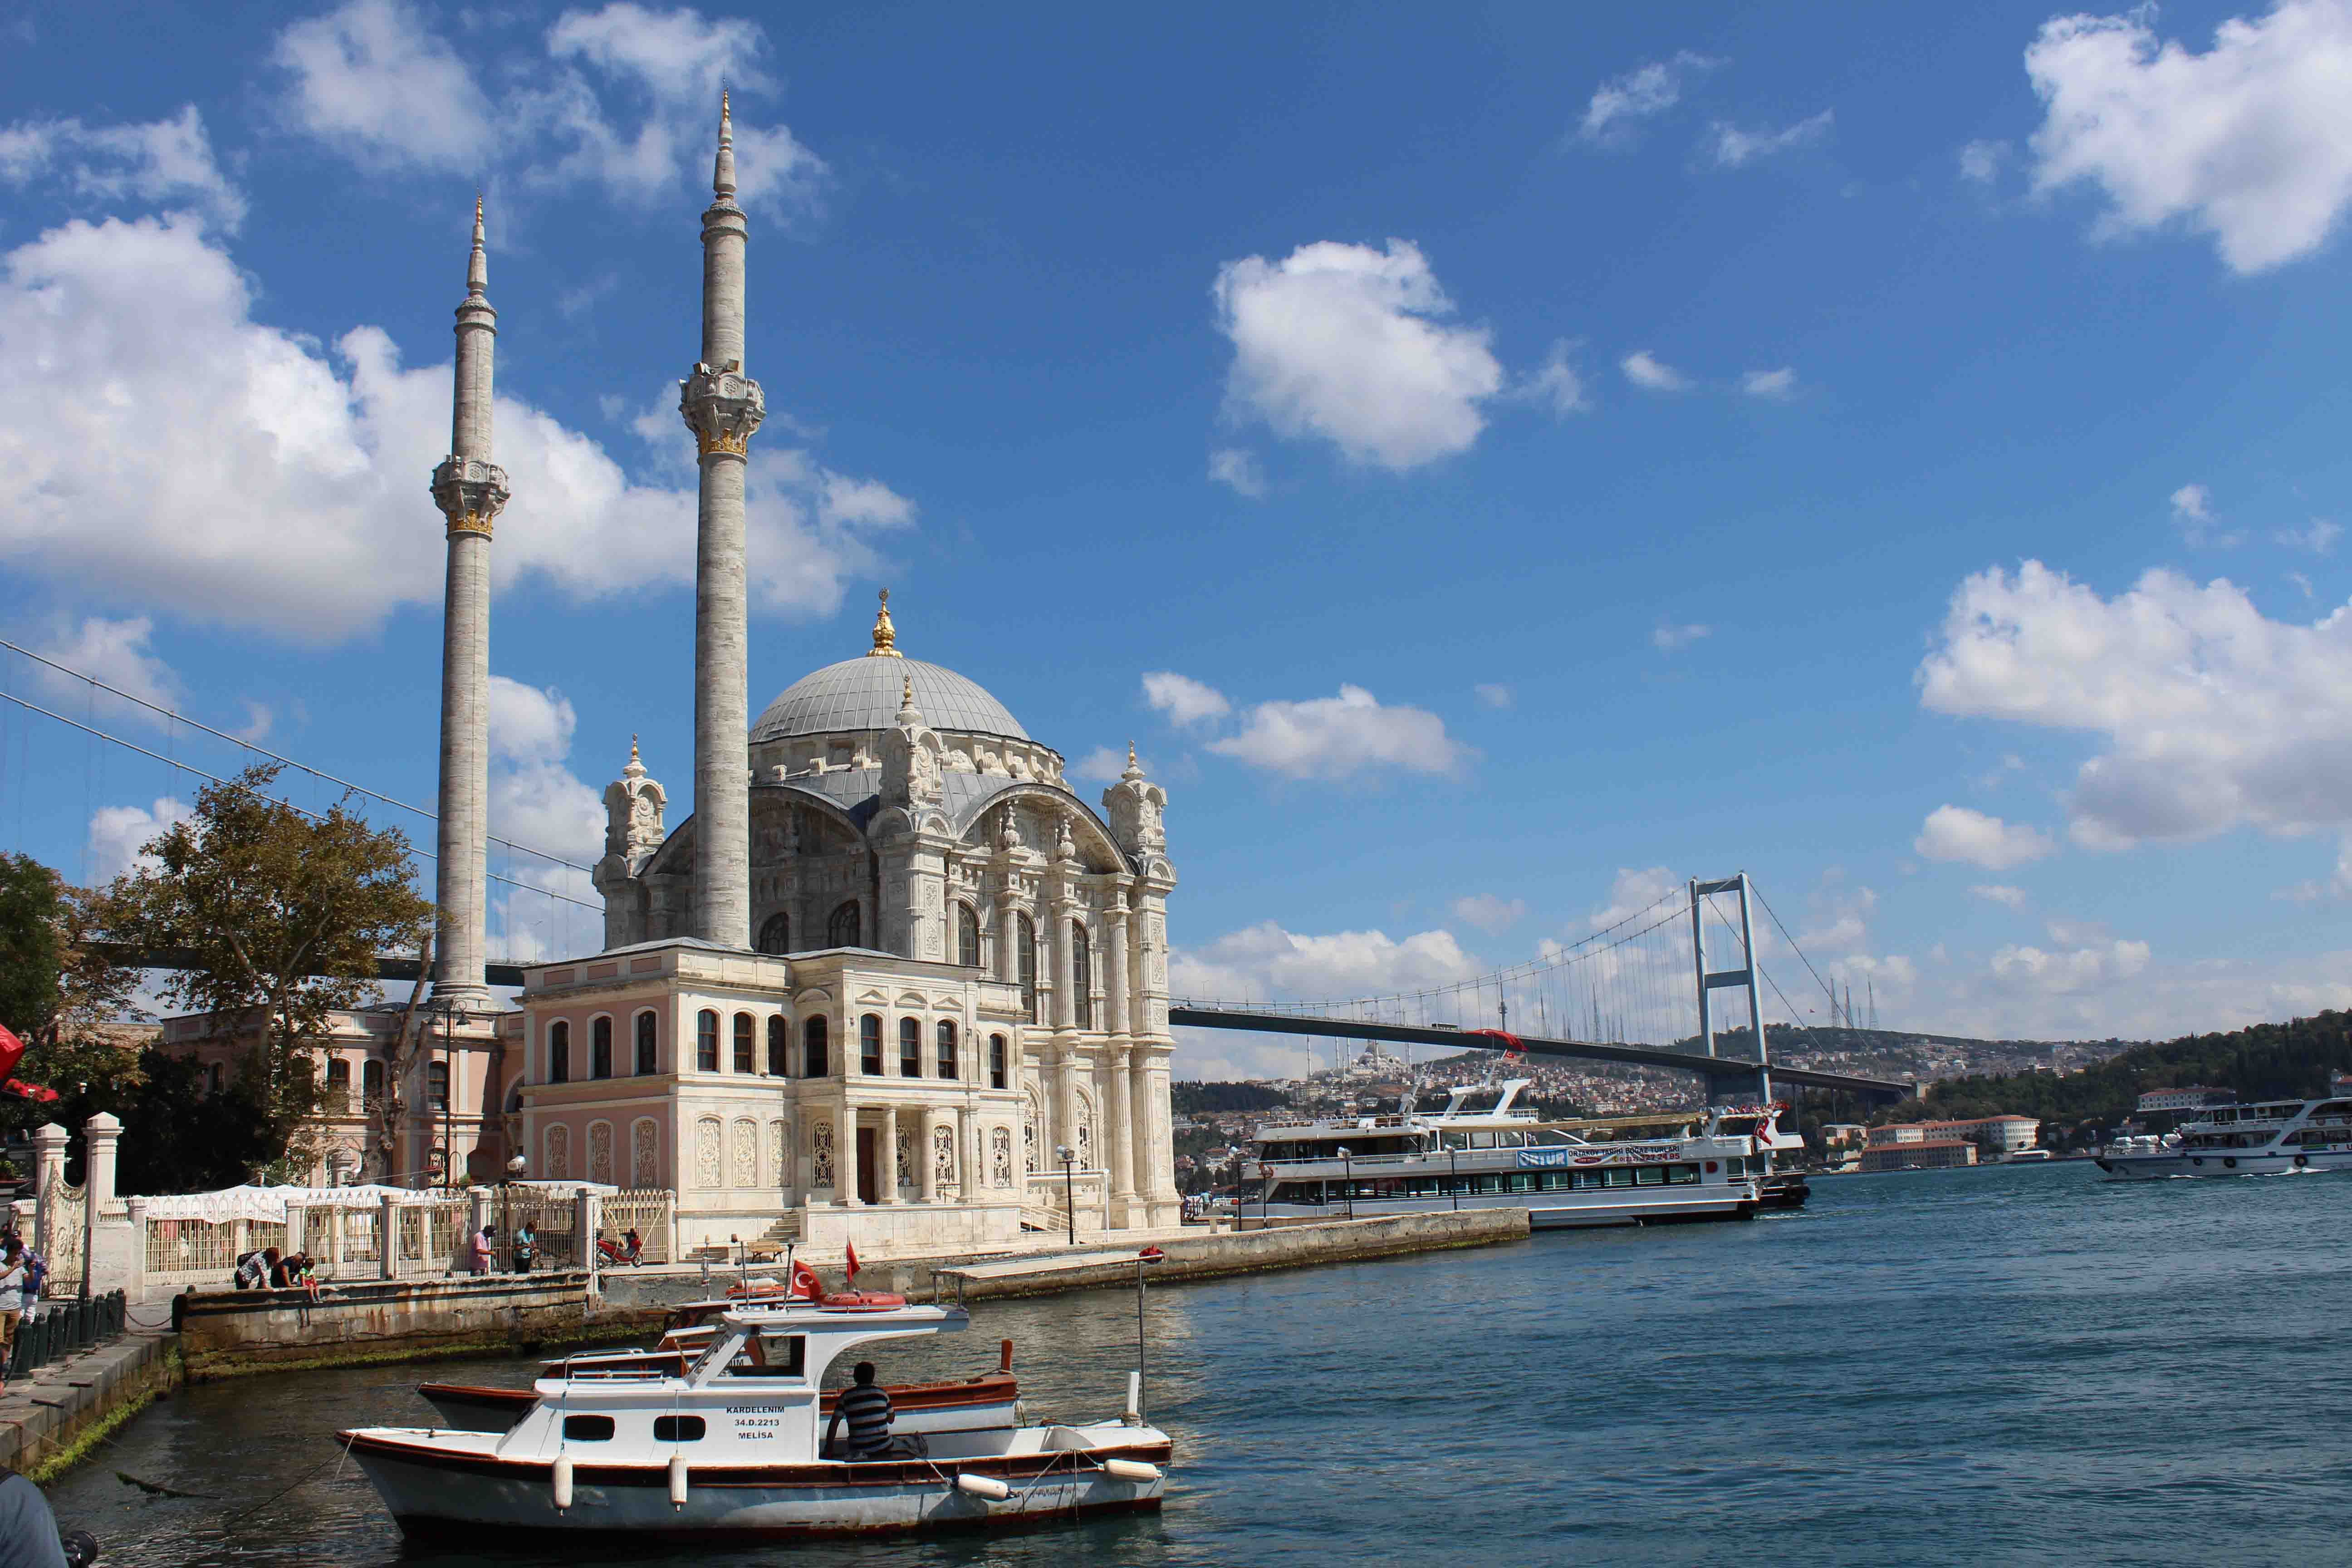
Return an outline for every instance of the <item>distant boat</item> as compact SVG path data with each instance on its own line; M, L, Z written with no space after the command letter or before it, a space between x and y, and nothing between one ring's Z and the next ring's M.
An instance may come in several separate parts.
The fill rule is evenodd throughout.
M2352 1169L2352 1097L2212 1108L2162 1139L2143 1135L2115 1142L2096 1156L2096 1164L2114 1180L2260 1174Z
M2002 1163L2007 1163L2047 1162L2054 1158L2053 1152L2047 1149L2036 1146L2012 1151L2004 1156Z

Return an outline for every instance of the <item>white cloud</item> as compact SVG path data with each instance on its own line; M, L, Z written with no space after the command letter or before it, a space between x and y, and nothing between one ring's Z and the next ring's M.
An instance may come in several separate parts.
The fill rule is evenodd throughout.
M2309 255L2322 246L2352 197L2352 6L2340 0L2283 0L2263 17L2223 20L2204 54L2156 37L2152 7L2108 17L2079 14L2051 18L2024 53L2026 70L2048 112L2032 140L2035 189L2046 192L2078 181L2095 184L2109 202L2103 232L2145 231L2177 224L2213 236L2223 262L2239 274L2258 272Z
M1680 100L1686 82L1726 63L1723 59L1684 50L1667 59L1647 63L1632 71L1601 82L1591 94L1579 132L1587 141L1620 142L1629 139L1635 122L1656 116L1674 107Z
M1833 110L1825 110L1780 129L1746 130L1723 121L1710 126L1708 146L1715 162L1722 167L1737 167L1822 140L1833 124Z
M1704 624L1675 624L1662 620L1653 628L1652 640L1654 647L1661 651L1673 651L1711 635L1711 626Z
M572 705L554 688L541 689L493 674L490 679L488 731L491 753L489 825L492 834L581 864L592 864L602 852L606 818L600 792L576 777L567 764L577 720ZM517 878L553 886L576 897L584 895L559 868L518 869Z
M770 85L755 63L765 49L765 34L753 21L707 18L691 7L658 12L627 2L562 13L545 35L545 58L516 70L496 96L424 14L395 0L355 0L325 16L297 22L278 36L272 58L293 82L286 113L292 125L373 167L405 166L467 174L510 170L524 184L551 186L594 184L625 199L645 201L694 188L709 177L721 81L743 94ZM822 161L782 125L760 125L738 115L734 121L740 202L797 206L812 202L826 171Z
M1122 777L1128 763L1128 753L1124 749L1109 746L1097 746L1071 766L1070 774L1076 779L1108 784ZM1152 771L1148 759L1139 759L1139 764L1148 774Z
M2095 946L2052 952L2024 945L2010 945L1998 950L1990 960L1992 975L2035 991L2063 994L2095 989L2111 981L2134 979L2146 968L2151 952L2146 942L2118 940Z
M1519 922L1527 914L1527 905L1520 900L1504 900L1491 894L1483 893L1460 897L1452 901L1450 910L1455 919L1497 936Z
M2026 900L2027 895L2023 889L2014 886L1995 884L1978 884L1970 887L1969 890L1973 896L2013 909L2021 907Z
M2185 543L2192 547L2232 548L2242 541L2239 533L2218 529L2210 492L2204 485L2192 483L2180 486L2169 497L2174 522Z
M1685 882L1664 866L1638 869L1621 868L1614 876L1606 903L1590 912L1589 923L1595 931L1618 924L1652 906L1669 894L1682 891Z
M89 885L100 888L139 867L153 867L157 863L140 851L175 823L194 819L193 808L173 796L158 797L149 807L127 806L101 807L93 814L89 828L87 848Z
M1967 862L1994 871L2047 857L2056 847L2048 835L2028 825L2005 823L2002 819L1965 807L1945 805L1929 813L1913 847L1916 852L1931 860Z
M1505 710L1513 706L1514 693L1508 685L1497 683L1481 683L1474 687L1474 693L1480 706L1494 710Z
M1170 721L1183 728L1219 719L1231 711L1228 700L1212 686L1174 672L1146 672L1141 681L1149 706L1168 715Z
M247 200L218 167L199 111L191 104L173 118L145 123L89 127L78 119L24 121L0 129L0 184L25 186L55 178L79 197L109 203L134 200L148 205L189 205L222 228L234 232L247 213Z
M1224 484L1242 496L1254 499L1264 497L1265 482L1258 457L1248 449L1226 447L1213 450L1209 458L1208 476L1212 481Z
M1229 410L1256 416L1286 437L1319 437L1332 441L1350 460L1402 471L1466 450L1485 426L1479 405L1503 389L1503 375L1485 328L1444 324L1454 309L1418 248L1408 241L1391 239L1386 249L1328 241L1301 246L1278 264L1252 256L1221 267L1213 289L1219 326L1236 349L1226 388Z
M1628 380L1644 390L1663 392L1685 391L1690 384L1682 374L1659 361L1645 348L1627 354L1620 362L1620 368Z
M2317 556L2325 556L2332 552L2333 545L2342 533L2341 526L2328 520L2314 518L2307 528L2297 530L2282 530L2275 536L2278 542L2288 547Z
M2091 847L2117 848L2140 840L2208 837L2245 823L2280 835L2352 828L2352 605L2307 626L2268 619L2226 578L2200 586L2173 572L2152 571L2111 600L2031 560L2012 574L1997 568L1969 577L1955 595L1937 646L1917 672L1923 706L1937 711L2101 735L2107 750L2081 765L2068 804L2072 836Z
M162 707L173 707L179 685L175 675L149 645L153 624L146 617L115 620L89 616L71 628L47 639L37 650L40 655L137 699ZM79 693L87 689L83 683L55 671L42 670L43 681L53 691Z
M1225 934L1202 949L1174 948L1171 955L1171 990L1176 995L1201 1000L1325 1000L1377 994L1468 979L1482 972L1481 962L1462 949L1451 932L1442 930L1419 932L1400 942L1377 930L1316 935L1294 934L1271 921Z
M1593 405L1587 386L1572 363L1572 345L1565 340L1555 341L1542 366L1520 386L1520 395L1546 405L1558 418L1590 410Z
M309 339L255 320L247 276L193 219L69 222L0 257L0 359L20 372L0 379L0 458L16 480L0 499L0 561L66 581L104 581L117 595L184 614L329 642L363 634L399 604L438 605L442 590L439 550L417 547L435 529L422 479L446 451L451 366L408 369L380 328L353 328L328 353ZM500 585L534 574L581 599L692 581L695 495L688 476L675 489L636 483L598 443L526 404L502 396L496 405L498 453L513 486L492 560ZM836 607L846 578L873 569L875 537L905 525L913 509L884 487L831 473L803 451L780 446L754 451L750 475L750 551L756 596L771 608L823 616ZM79 367L105 364L108 395L87 396ZM455 295L462 231L455 223L447 253Z
M2012 154L2013 150L2008 142L1996 140L1973 140L1963 145L1957 155L1961 178L1974 184L1988 186L1997 178L1999 172Z
M1411 706L1383 706L1365 689L1343 683L1337 697L1295 701L1278 700L1258 703L1245 711L1237 734L1211 742L1207 749L1290 778L1343 780L1363 773L1404 772L1431 774L1453 773L1467 757L1465 750L1447 735L1441 717Z
M1797 377L1791 367L1781 367L1774 370L1752 370L1744 374L1741 379L1741 389L1748 396L1784 401L1794 394Z

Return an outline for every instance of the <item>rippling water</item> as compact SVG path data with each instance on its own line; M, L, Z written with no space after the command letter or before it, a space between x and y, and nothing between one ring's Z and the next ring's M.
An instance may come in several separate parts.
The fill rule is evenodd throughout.
M725 1554L726 1562L1042 1564L1087 1558L1133 1564L1533 1563L1999 1563L2053 1558L2121 1563L2341 1562L2352 1475L2345 1447L2352 1175L2106 1184L2085 1164L1826 1179L1807 1212L1740 1225L1549 1236L1514 1247L1153 1289L1150 1409L1177 1442L1172 1492L1160 1516L1007 1536L877 1546L813 1545ZM558 1558L404 1555L400 1538L354 1466L338 1467L329 1434L339 1426L428 1421L410 1386L424 1374L522 1384L530 1366L511 1362L260 1377L188 1390L145 1413L51 1493L61 1520L100 1534L110 1563L513 1563ZM1032 1412L1085 1417L1115 1412L1134 1355L1132 1295L1099 1293L974 1308L972 1332L889 1353L886 1380L982 1371L1011 1336ZM184 1500L143 1494L115 1472L206 1496Z

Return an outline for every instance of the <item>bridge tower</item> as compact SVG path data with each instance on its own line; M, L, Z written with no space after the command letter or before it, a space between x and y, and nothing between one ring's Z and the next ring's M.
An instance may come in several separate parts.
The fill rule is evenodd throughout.
M1769 1103L1771 1096L1769 1054L1760 1007L1760 982L1755 955L1748 879L1744 870L1727 879L1706 881L1692 879L1688 885L1700 1037L1706 1056L1717 1057L1711 997L1717 988L1743 985L1748 994L1750 1027L1756 1043L1757 1070L1750 1083L1756 1104ZM1708 967L1704 919L1706 898L1726 892L1738 893L1741 963L1738 968L1711 972ZM1727 1077L1709 1077L1708 1089L1710 1103L1724 1103L1731 1099L1743 1080Z

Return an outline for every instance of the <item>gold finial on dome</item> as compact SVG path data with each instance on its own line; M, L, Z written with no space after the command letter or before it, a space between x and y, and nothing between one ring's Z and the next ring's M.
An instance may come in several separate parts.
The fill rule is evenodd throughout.
M633 780L644 777L647 771L643 765L639 751L638 736L633 732L630 759L623 770L625 777Z
M895 647L895 630L888 608L888 589L880 591L880 605L873 631L873 645L866 657L885 657L898 658L904 656Z

